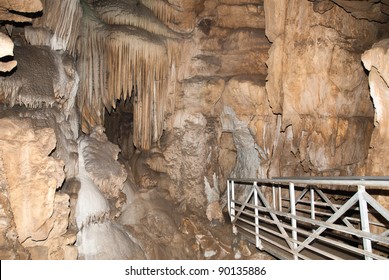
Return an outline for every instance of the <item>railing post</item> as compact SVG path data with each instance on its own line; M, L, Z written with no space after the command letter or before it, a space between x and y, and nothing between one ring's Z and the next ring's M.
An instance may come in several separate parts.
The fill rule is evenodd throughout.
M365 191L365 186L361 185L358 185L358 192L359 206L361 223L361 227L362 231L370 233L369 219L368 212L367 203L363 196L363 194ZM363 238L363 249L371 254L372 250L371 240L367 238ZM365 255L365 259L368 260L372 260L372 258L368 256Z
M279 211L283 212L282 211L282 189L280 185L278 188L278 195Z
M232 223L235 218L235 191L234 180L231 180L231 211L230 218L231 216L231 221ZM236 234L238 233L237 229L234 223L233 226L233 233Z
M230 181L232 181L228 179L227 182L227 198L228 212L231 218L231 192Z
M311 213L311 219L315 220L315 203L314 192L315 194L314 188L310 187L310 197Z
M315 191L313 187L310 187L310 198L311 214L311 219L314 220L315 220ZM312 229L312 232L314 232L314 229Z
M291 214L294 215L296 215L295 198L295 194L294 183L290 182L289 185L290 203ZM292 218L291 219L291 225L293 229L296 229L297 227L296 219ZM292 236L293 240L297 241L297 232L296 230L292 230ZM294 250L297 248L297 244L295 241L293 244ZM298 259L297 254L294 253L294 259L296 260Z
M260 238L259 237L259 222L258 199L257 182L254 182L254 198L255 210L254 208L255 216L255 224L256 242L256 246L257 248L262 250L263 249Z
M276 210L276 192L275 187L276 186L272 185L272 201L274 210Z

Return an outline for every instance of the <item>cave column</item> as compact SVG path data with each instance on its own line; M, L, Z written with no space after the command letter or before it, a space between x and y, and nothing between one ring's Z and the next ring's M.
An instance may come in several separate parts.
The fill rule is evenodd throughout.
M374 125L375 126L371 140L366 173L370 175L386 175L389 168L389 162L387 159L389 155L389 148L387 144L389 140L389 50L389 39L385 39L373 45L373 47L362 55L362 60L366 69L370 71L369 76L370 94L373 101L375 110Z

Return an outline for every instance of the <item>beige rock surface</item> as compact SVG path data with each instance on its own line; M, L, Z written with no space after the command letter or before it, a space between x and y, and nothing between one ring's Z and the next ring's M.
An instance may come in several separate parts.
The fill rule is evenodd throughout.
M7 180L9 187L9 197L19 237L20 242L24 242L28 238L37 241L46 239L52 228L50 219L54 210L54 199L56 189L61 185L64 178L63 167L61 164L48 156L55 147L55 136L52 130L48 129L39 130L35 132L33 127L27 122L4 119L0 119L2 128L0 138L2 142L1 149L3 160L9 158L4 163L4 171L7 175ZM26 202L21 205L20 201Z
M389 119L389 65L389 40L388 39L375 43L371 49L366 51L362 56L362 60L366 69L370 71L369 76L370 93L373 100L375 110L374 125L374 129L370 145L367 169L368 174L375 175L386 175L389 165L386 159L388 155L389 151L386 144L389 138L389 132L387 122L388 117Z
M369 90L366 76L360 62L360 56L366 48L376 40L379 26L367 21L360 21L336 5L323 14L314 12L313 4L307 1L272 1L268 0L264 2L267 15L266 33L273 44L270 50L270 57L267 64L269 68L266 87L273 112L282 114L281 136L277 145L283 145L282 149L277 148L272 160L276 162L280 158L280 165L275 169L270 170L272 174L283 175L312 174L325 175L355 175L366 160L372 129L373 108L368 94ZM289 144L280 144L287 140Z
M21 245L18 239L18 235L13 217L13 213L10 204L8 191L8 187L4 171L3 162L2 156L0 158L0 222L0 259L3 260L28 259L30 256L29 252Z
M13 56L13 51L14 45L11 39L7 36L4 33L0 32L0 58L3 58L7 56ZM10 60L12 61L4 62L0 61L0 72L8 72L15 68L17 64L18 63L14 60Z
M85 168L94 183L98 186L100 190L106 197L108 199L118 198L124 183L127 178L127 173L123 165L122 165L117 161L120 148L109 141L104 133L104 128L97 126L89 137L84 138L85 147L83 151L85 160Z
M9 206L12 211L12 218L15 225L14 233L20 243L31 252L31 256L41 259L62 259L73 255L74 259L76 254L53 253L59 251L69 251L74 243L75 233L72 240L64 240L63 236L67 233L69 210L69 196L65 194L57 194L56 190L60 187L64 179L63 163L49 156L56 145L56 138L53 130L49 128L37 128L30 119L20 119L0 118L0 124L2 128L0 133L2 168L1 173L5 175L5 184L8 195ZM8 235L12 232L7 229Z
M231 0L161 1L140 0L137 6L127 1L83 1L87 12L80 30L68 26L78 26L77 13L63 7L79 7L76 0L56 1L42 1L50 10L62 10L58 18L69 19L59 21L48 14L37 20L27 33L28 42L76 53L76 36L81 35L77 57L82 75L78 101L85 128L104 123L105 109L114 110L118 100L134 102L136 109L130 109L123 122L134 122L134 125L120 125L122 132L111 131L128 139L117 141L131 150L126 155L139 192L132 205L128 206L121 192L126 175L121 165L116 162L120 150L98 133L91 140L87 168L93 180L118 209L124 204L127 231L139 241L148 258L182 257L203 259L226 258L264 258L251 252L248 245L232 240L222 213L225 204L225 178L230 177L262 177L308 175L334 175L385 174L389 166L381 163L386 160L385 100L386 89L382 72L386 64L381 52L388 49L376 45L381 54L370 55L369 62L375 56L379 57L370 67L370 83L376 87L372 95L374 107L370 99L368 80L360 61L361 54L384 34L380 21L384 9L374 14L361 13L356 2L383 7L384 1ZM75 72L67 59L46 48L28 46L18 50L28 50L33 58L25 61L31 64L20 78L9 82L0 93L0 102L12 106L19 103L32 107L43 107L52 104L66 110L74 106L75 94L68 94L75 87ZM32 258L75 258L74 233L65 231L65 217L69 215L66 195L55 195L53 188L39 211L51 210L40 215L39 226L21 234ZM65 172L70 177L75 176L76 167L66 162L78 159L73 146L69 144L69 156L59 156L58 150L66 150L62 144L52 155L66 160ZM99 220L79 237L92 243L107 236L94 234L105 226ZM25 221L20 218L20 210L16 208L14 216L3 215L10 232L16 232ZM16 244L11 258L22 258L28 255L18 247L17 238L5 237L3 244ZM46 142L52 144L52 130L24 129L34 137L43 137L42 131L48 132ZM25 74L43 61L50 75L42 77L41 71ZM14 195L12 191L1 202L2 208L12 207ZM136 91L136 86L154 88L165 83L164 91ZM75 183L69 192L73 205L78 197ZM126 239L117 225L113 231L120 241ZM151 207L159 199L170 207ZM69 126L64 125L55 134L65 134ZM40 76L43 87L31 87ZM37 118L44 124L51 114ZM133 135L121 133L135 126ZM50 152L38 149L45 159ZM77 125L71 128L74 138L78 129ZM3 168L11 171L14 166L8 163ZM115 172L103 169L110 164ZM189 217L188 213L196 213L196 217ZM70 31L72 38L65 42ZM66 120L57 123L62 126Z
M18 0L12 1L4 0L0 0L0 21L13 22L30 22L33 20L26 15L30 13L34 13L42 11L42 4L40 0ZM13 42L4 34L0 31L0 58L7 56L13 56ZM0 72L9 72L13 70L17 65L17 61L15 60L5 61L0 61Z
M5 0L0 0L0 20L19 22L31 22L31 18L23 15L24 14L32 13L36 13L42 11L42 4L40 0L11 0L13 1Z

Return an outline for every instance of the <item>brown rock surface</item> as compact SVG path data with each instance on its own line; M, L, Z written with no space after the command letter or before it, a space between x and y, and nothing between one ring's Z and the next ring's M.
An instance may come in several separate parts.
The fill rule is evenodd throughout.
M90 137L85 137L84 142L84 147L83 151L85 160L85 168L92 180L96 184L107 199L118 198L124 183L127 178L127 174L123 165L122 165L117 161L120 148L107 140L103 127L95 127Z
M5 0L0 0L0 20L19 22L30 22L32 18L22 15L25 14L32 13L36 13L42 11L42 4L40 0L11 0L13 1Z
M389 138L389 132L387 122L389 115L389 66L389 40L387 39L374 44L372 48L366 51L362 56L362 60L366 69L370 71L369 75L370 93L375 107L374 128L370 146L367 168L368 174L375 175L387 175L387 171L389 167L387 160L389 150L386 144Z
M71 247L74 242L75 234L72 240L64 240L63 236L67 233L69 210L69 196L64 194L57 194L56 190L60 187L64 179L63 163L49 156L56 145L55 133L49 128L39 128L27 119L19 119L1 118L0 123L1 128L0 137L0 151L2 163L1 173L5 175L5 184L8 195L9 206L12 211L12 218L15 225L15 233L18 241L26 248L31 251L31 256L41 259L62 259L66 257L76 257L76 252ZM67 251L73 250L73 254L53 253L65 247ZM13 230L8 228L8 237ZM37 251L37 248L30 249L37 246L42 249ZM17 258L17 256L9 256L9 258Z
M2 142L1 149L3 161L4 171L7 176L7 181L9 188L9 199L12 208L20 242L24 242L28 238L38 241L46 239L52 228L50 219L54 210L54 199L56 189L61 185L64 178L63 167L61 164L48 156L55 147L55 136L52 130L48 129L36 130L27 122L7 119L0 119L2 128L0 138ZM20 201L26 202L21 205Z
M336 5L324 14L314 12L312 4L306 1L268 1L264 4L268 16L266 33L273 44L270 50L270 57L268 61L269 71L266 87L273 112L282 114L282 134L290 144L276 144L283 145L283 150L273 154L273 160L281 159L281 165L271 170L272 175L293 175L306 173L328 175L355 175L366 159L372 128L373 107L369 98L367 79L359 60L361 54L378 36L378 26L366 21L359 21Z
M308 175L333 175L386 174L389 167L386 163L386 97L388 81L385 77L387 47L376 45L363 61L370 72L374 108L370 98L367 76L360 62L361 54L386 33L384 24L387 1L303 0L197 0L83 1L84 16L80 26L80 2L75 0L45 0L44 5L48 12L20 33L28 43L49 46L17 46L14 53L20 56L18 71L7 77L0 77L0 103L13 107L17 113L41 123L39 127L22 123L21 137L9 136L5 148L15 150L17 141L33 142L37 151L27 149L23 142L16 153L26 161L3 162L1 168L12 173L10 179L0 178L6 189L0 198L2 209L12 209L13 215L4 210L0 214L9 233L0 235L3 248L11 248L8 258L25 258L29 255L20 245L26 246L32 258L74 258L77 254L73 246L75 233L67 231L67 217L71 216L72 228L76 229L74 213L69 213L68 196L54 192L61 178L55 184L45 177L60 165L35 173L39 178L26 179L27 171L18 177L12 172L24 164L35 171L54 161L40 144L54 142L53 127L57 140L57 147L51 156L64 160L67 179L77 176L77 154L74 141L78 133L75 103L78 76L73 66L73 58L52 50L68 51L76 57L81 77L81 87L77 95L84 131L96 131L85 142L85 166L89 177L103 194L102 198L112 215L93 217L85 215L77 240L83 258L119 257L212 259L221 258L267 258L252 252L250 246L233 238L223 215L226 203L225 182L226 177L262 177ZM47 198L36 197L41 207L31 214L34 225L28 224L19 235L20 226L27 222L20 213L33 206L14 202L33 193L20 191L21 185L31 185ZM126 117L104 122L107 127L120 120L122 124L107 129L123 150L123 159L128 160L128 173L117 161L120 148L107 141L100 126L111 111L120 114L120 102L126 103ZM79 183L69 181L65 191L70 195L73 211L78 199ZM136 196L122 193L127 174L134 177ZM35 112L16 109L15 104L36 108ZM94 241L103 244L101 252L94 253ZM59 112L55 117L45 108L51 105ZM0 132L3 136L18 128L13 127ZM120 253L121 244L132 244ZM127 232L115 220L118 215ZM109 248L113 246L118 249L110 255ZM36 160L28 155L40 153ZM44 182L37 187L34 181ZM38 168L35 162L43 162Z
M7 36L4 33L0 32L0 59L1 59L8 56L13 56L13 51L14 45L11 39ZM7 62L0 61L0 72L8 72L15 68L17 64L16 60L12 60Z
M31 18L27 16L30 13L34 13L42 11L42 4L40 0L16 0L12 1L4 0L0 0L0 21L11 22L31 22ZM0 59L6 56L13 56L13 42L4 34L0 31ZM10 72L16 67L17 63L15 60L5 61L0 61L0 72Z

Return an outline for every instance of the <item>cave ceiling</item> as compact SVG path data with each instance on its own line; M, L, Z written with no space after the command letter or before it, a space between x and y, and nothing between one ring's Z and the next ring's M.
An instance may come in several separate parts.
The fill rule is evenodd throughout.
M356 18L361 19L366 19L370 21L374 21L383 23L387 23L389 19L389 0L333 0L309 0L314 3L314 7L315 11L320 13L324 13L332 9L335 4L341 7Z

